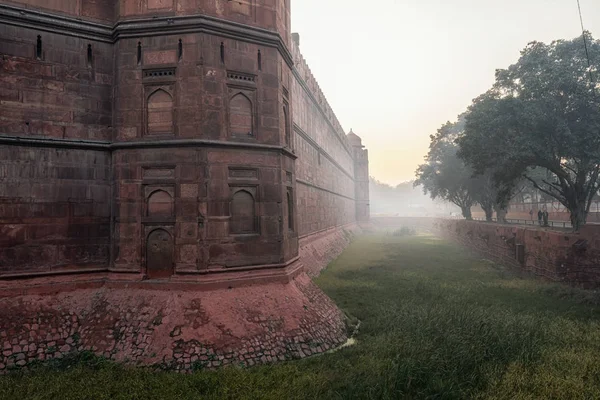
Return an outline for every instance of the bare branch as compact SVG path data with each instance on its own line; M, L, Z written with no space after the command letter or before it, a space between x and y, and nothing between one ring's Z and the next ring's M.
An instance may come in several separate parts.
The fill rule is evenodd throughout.
M557 195L543 188L534 180L526 176L525 175L525 179L526 179L532 183L535 188L557 200L566 207L569 208L569 206L566 201L565 197L560 197Z

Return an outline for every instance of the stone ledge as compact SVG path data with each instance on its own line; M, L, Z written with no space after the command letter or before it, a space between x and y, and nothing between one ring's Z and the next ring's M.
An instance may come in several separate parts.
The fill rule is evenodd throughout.
M132 288L150 290L209 291L268 283L288 283L303 272L303 264L296 258L287 263L278 265L256 266L222 270L217 272L198 274L177 274L168 279L162 280L147 280L141 273L124 271L110 271L106 269L99 269L75 271L64 271L25 274L6 276L0 276L0 298L33 293L39 294L78 290L93 287L121 288L126 289Z
M53 139L38 137L11 136L4 134L0 134L0 144L7 145L37 147L63 148L102 151L109 151L133 149L160 148L212 147L215 148L230 148L250 150L262 150L279 152L293 159L298 158L289 148L282 146L264 144L198 139L180 139L158 140L141 140L122 142L114 142L83 140L63 139Z

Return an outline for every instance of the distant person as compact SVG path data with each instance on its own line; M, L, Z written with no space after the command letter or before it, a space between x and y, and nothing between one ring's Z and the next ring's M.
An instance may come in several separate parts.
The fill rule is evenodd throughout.
M548 226L548 220L549 214L547 210L544 210L542 214L543 218L544 226Z
M530 218L533 222L533 209L530 209L529 213L530 217Z
M537 213L538 218L538 222L541 227L542 224L543 214L542 210L538 210L538 215Z

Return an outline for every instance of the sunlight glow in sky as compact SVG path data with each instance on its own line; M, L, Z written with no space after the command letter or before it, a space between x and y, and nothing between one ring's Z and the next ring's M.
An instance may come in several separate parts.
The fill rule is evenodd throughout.
M444 123L466 110L471 100L492 86L495 69L504 68L517 61L520 51L532 40L549 42L555 39L571 39L581 34L576 0L353 0L292 0L292 31L300 33L301 50L320 86L346 132L352 128L369 150L371 175L385 183L396 184L414 178L414 171L427 152L430 136ZM596 37L600 37L600 0L580 0L586 29Z

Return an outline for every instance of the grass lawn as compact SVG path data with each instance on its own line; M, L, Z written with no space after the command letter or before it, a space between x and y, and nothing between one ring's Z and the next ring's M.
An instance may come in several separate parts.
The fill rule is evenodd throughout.
M357 344L334 353L299 361L248 369L232 368L186 375L174 373L152 373L146 370L126 368L107 362L93 360L58 370L42 368L26 374L14 373L0 378L0 399L358 399L432 398L437 399L600 399L600 295L520 277L489 262L468 256L462 249L430 236L400 237L373 235L359 238L316 281L347 313L361 320Z

